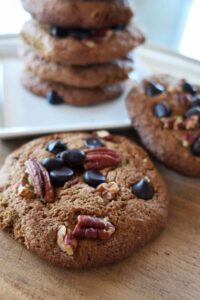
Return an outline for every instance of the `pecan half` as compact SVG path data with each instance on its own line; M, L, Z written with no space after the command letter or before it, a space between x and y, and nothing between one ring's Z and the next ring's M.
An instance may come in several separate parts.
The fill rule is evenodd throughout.
M106 240L110 238L113 234L115 232L115 228L113 224L109 222L107 218L99 218L86 215L79 215L78 218L78 222L74 229L72 233L74 237L84 239L95 239Z
M120 190L118 185L114 182L110 182L108 183L103 183L99 185L96 189L99 193L100 191L101 196L105 199L110 201L111 200L115 200L119 191Z
M67 253L69 256L73 256L74 254L75 249L76 249L78 244L76 239L73 236L71 230L69 230L67 231L66 227L63 225L61 225L57 233L57 243L59 247L62 251Z
M38 195L44 202L48 203L53 202L53 197L54 195L53 190L48 172L46 170L40 163L37 159L29 159L25 164L29 175L31 180L31 184L33 185L34 189L34 193Z
M190 132L185 133L183 136L182 134L181 141L182 145L186 148L190 147L199 136L199 134L194 134Z
M119 154L117 154L114 150L103 147L98 147L100 148L89 149L86 153L85 162L84 166L86 170L90 169L95 170L100 170L109 167L114 167L118 165L121 161Z

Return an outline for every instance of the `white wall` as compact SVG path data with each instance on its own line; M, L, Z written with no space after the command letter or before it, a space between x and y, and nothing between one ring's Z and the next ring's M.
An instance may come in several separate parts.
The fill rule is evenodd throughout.
M135 9L136 13L136 19L146 33L149 42L152 42L171 47L178 49L181 39L187 18L189 13L192 2L192 0L129 0Z

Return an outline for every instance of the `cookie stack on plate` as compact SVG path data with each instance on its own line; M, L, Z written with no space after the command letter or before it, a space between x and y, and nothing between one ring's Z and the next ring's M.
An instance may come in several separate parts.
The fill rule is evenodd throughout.
M22 80L24 87L39 96L43 96L48 98L49 103L54 104L64 103L83 106L95 104L114 99L121 95L123 91L123 83L128 77L129 72L132 70L132 62L128 57L129 52L140 44L144 42L144 36L134 24L129 24L133 13L125 0L113 0L109 1L101 0L65 0L45 0L41 1L35 0L22 0L23 5L26 10L31 13L34 19L27 22L22 29L22 36L24 43L23 52L23 56L25 63L25 69Z

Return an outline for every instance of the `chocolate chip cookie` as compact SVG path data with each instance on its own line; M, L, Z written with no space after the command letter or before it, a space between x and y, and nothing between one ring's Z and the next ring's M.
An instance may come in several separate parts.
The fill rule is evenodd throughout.
M69 86L54 82L43 80L40 78L29 72L25 71L22 76L22 83L24 87L30 91L38 96L47 97L50 104L60 104L64 103L76 106L85 106L97 104L104 102L109 102L107 101L113 100L120 96L124 90L123 84L121 83L103 87L89 88L81 88Z
M43 26L39 24L34 20L30 20L23 26L21 34L24 41L38 51L45 59L54 61L63 64L80 65L106 63L115 60L115 59L127 57L128 53L134 48L144 42L144 36L134 24L125 29L118 28L116 29L94 30L84 30L66 29L55 27Z
M97 0L93 1L87 0L44 0L40 1L36 0L21 0L24 7L35 19L39 21L39 23L51 24L63 27L88 28L104 28L113 26L118 25L127 24L132 16L132 12L126 0L105 0L101 1Z
M200 176L200 86L189 82L184 79L180 80L166 75L157 75L146 79L138 86L134 87L127 100L127 105L133 124L145 146L160 160L169 167L184 175L191 176Z
M63 267L78 268L96 266L116 262L128 256L136 249L144 245L153 238L165 227L168 213L169 198L165 185L145 152L139 147L124 137L114 136L105 131L90 133L71 133L51 135L34 140L21 147L9 156L0 172L0 227L8 231L13 237L27 248L51 263Z
M65 64L62 64L51 61L46 60L32 48L24 46L23 49L23 58L25 63L26 69L36 76L37 76L44 80L54 82L60 83L76 87L91 88L105 86L114 84L126 80L130 71L132 71L133 62L128 58L117 60L113 62L105 64L98 64L82 66L73 66Z

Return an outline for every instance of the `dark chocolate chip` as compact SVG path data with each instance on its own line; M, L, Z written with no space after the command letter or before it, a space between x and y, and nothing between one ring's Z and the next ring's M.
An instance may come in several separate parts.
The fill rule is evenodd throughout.
M85 145L88 147L86 148L94 148L103 147L104 145L104 144L100 139L91 137L89 139L88 137L85 141Z
M50 26L50 33L53 37L62 38L68 37L68 36L81 39L91 37L89 36L93 34L92 33L90 30L84 29L72 28L68 28L56 26L52 26L51 28Z
M137 197L145 200L149 200L153 198L154 194L154 189L152 185L148 179L144 178L134 184L133 186L132 184L132 191Z
M157 104L154 107L154 113L157 118L169 117L171 115L172 111L170 107L167 103L162 102Z
M182 87L184 92L188 93L194 96L195 95L197 91L196 87L188 82L184 81L186 82L184 82Z
M59 105L63 103L63 101L62 97L61 97L54 91L49 91L47 94L48 103L52 105Z
M47 146L46 149L48 151L52 153L57 154L60 152L65 151L67 148L65 144L61 141L59 140L55 140L57 141L50 141Z
M42 165L47 169L45 170L50 171L62 168L64 165L63 161L61 159L57 158L46 158L42 161Z
M188 118L194 116L194 115L199 116L200 116L200 107L198 106L196 106L191 108L185 113L185 117Z
M200 137L198 137L194 142L191 149L194 156L200 156Z
M59 154L61 155L59 156L63 161L64 162L68 165L73 168L76 167L82 166L85 158L85 152L79 149L74 149L72 150L65 151Z
M90 171L86 171L83 176L85 183L86 183L91 186L94 187L96 187L101 184L106 182L106 180L105 176L103 176L100 172L96 171L88 170Z
M54 170L50 172L50 177L53 184L55 186L61 187L68 181L73 177L74 173L75 172L71 169L66 167L64 167L58 170Z
M194 107L195 106L200 106L200 94L196 94L198 95L195 95L192 99L191 105Z
M147 96L152 96L150 97L158 95L164 92L165 92L165 87L162 85L158 83L152 82L148 82L146 86L146 91L145 91Z

